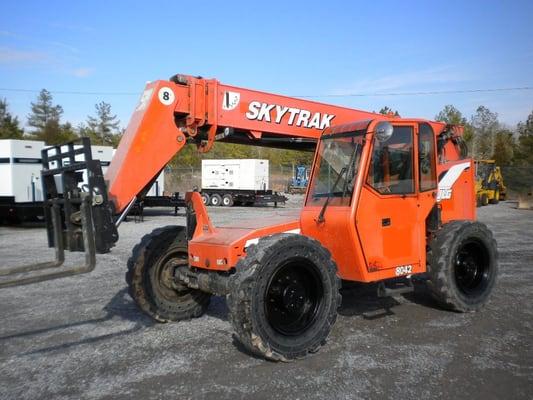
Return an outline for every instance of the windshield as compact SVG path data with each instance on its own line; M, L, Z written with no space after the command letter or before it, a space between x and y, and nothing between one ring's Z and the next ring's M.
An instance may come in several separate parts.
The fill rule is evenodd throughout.
M354 132L323 136L318 149L318 155L311 182L306 204L312 206L319 206L324 204L329 197L330 206L338 206L340 205L349 206L356 178L358 173L363 141L365 131Z

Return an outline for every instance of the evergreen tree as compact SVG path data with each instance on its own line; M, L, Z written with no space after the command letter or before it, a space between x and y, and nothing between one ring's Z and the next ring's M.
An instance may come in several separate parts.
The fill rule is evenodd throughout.
M396 110L392 110L390 107L386 106L384 107L382 107L379 111L380 114L387 115L392 115L396 117L399 117L400 115L398 111Z
M37 98L36 102L31 104L31 112L28 116L28 125L33 128L30 137L33 139L45 141L48 144L59 144L74 139L75 136L69 124L62 125L60 120L63 113L63 108L59 105L54 105L52 95L46 89L42 89Z
M515 157L517 165L526 166L530 167L533 166L533 110L527 118L526 122L521 122L517 125L518 137L518 141L515 152L517 156Z
M57 144L62 142L61 137L61 116L63 113L63 108L59 105L54 105L52 101L52 96L48 90L44 89L38 94L36 103L31 103L31 113L28 117L28 125L34 129L30 133L32 139L43 140L48 144Z
M121 133L119 130L120 122L117 118L117 116L112 114L110 104L103 102L101 102L95 105L96 113L95 117L89 116L87 122L88 128L82 133L86 136L90 137L93 144L117 146L120 139Z
M23 130L19 127L19 123L18 118L11 115L8 110L8 104L6 99L0 100L0 139L23 139Z
M508 166L512 163L513 159L514 149L515 145L514 141L513 132L507 129L500 129L495 135L494 154L493 152L492 158L496 161L496 165L501 166Z

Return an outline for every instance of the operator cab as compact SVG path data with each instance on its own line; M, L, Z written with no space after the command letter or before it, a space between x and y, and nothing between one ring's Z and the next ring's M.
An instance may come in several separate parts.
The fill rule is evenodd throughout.
M317 148L314 165L304 208L301 215L302 233L316 238L330 250L342 276L366 282L424 271L426 218L436 202L437 179L436 170L435 136L430 125L422 121L375 119L332 127L324 132Z

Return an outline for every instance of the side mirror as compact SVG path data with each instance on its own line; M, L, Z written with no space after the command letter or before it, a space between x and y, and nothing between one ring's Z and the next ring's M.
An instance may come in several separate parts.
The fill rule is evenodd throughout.
M387 121L380 121L376 126L375 130L375 134L377 138L380 142L385 142L390 139L393 133L393 127L391 123Z

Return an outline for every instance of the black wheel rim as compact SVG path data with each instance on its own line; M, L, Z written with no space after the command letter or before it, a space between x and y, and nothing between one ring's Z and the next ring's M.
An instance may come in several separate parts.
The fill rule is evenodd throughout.
M474 297L484 292L489 282L491 268L489 260L489 256L487 248L480 242L476 240L468 240L460 245L454 261L454 274L457 287L465 295Z
M174 272L176 267L182 264L187 264L187 253L179 249L175 249L169 251L158 259L154 267L154 272L151 284L154 294L159 298L174 302L188 290L186 289L178 291L174 281Z
M281 265L272 276L266 288L265 309L267 320L271 327L277 332L287 336L293 336L300 335L312 325L316 318L323 300L323 286L317 268L307 260L301 259L292 259Z

